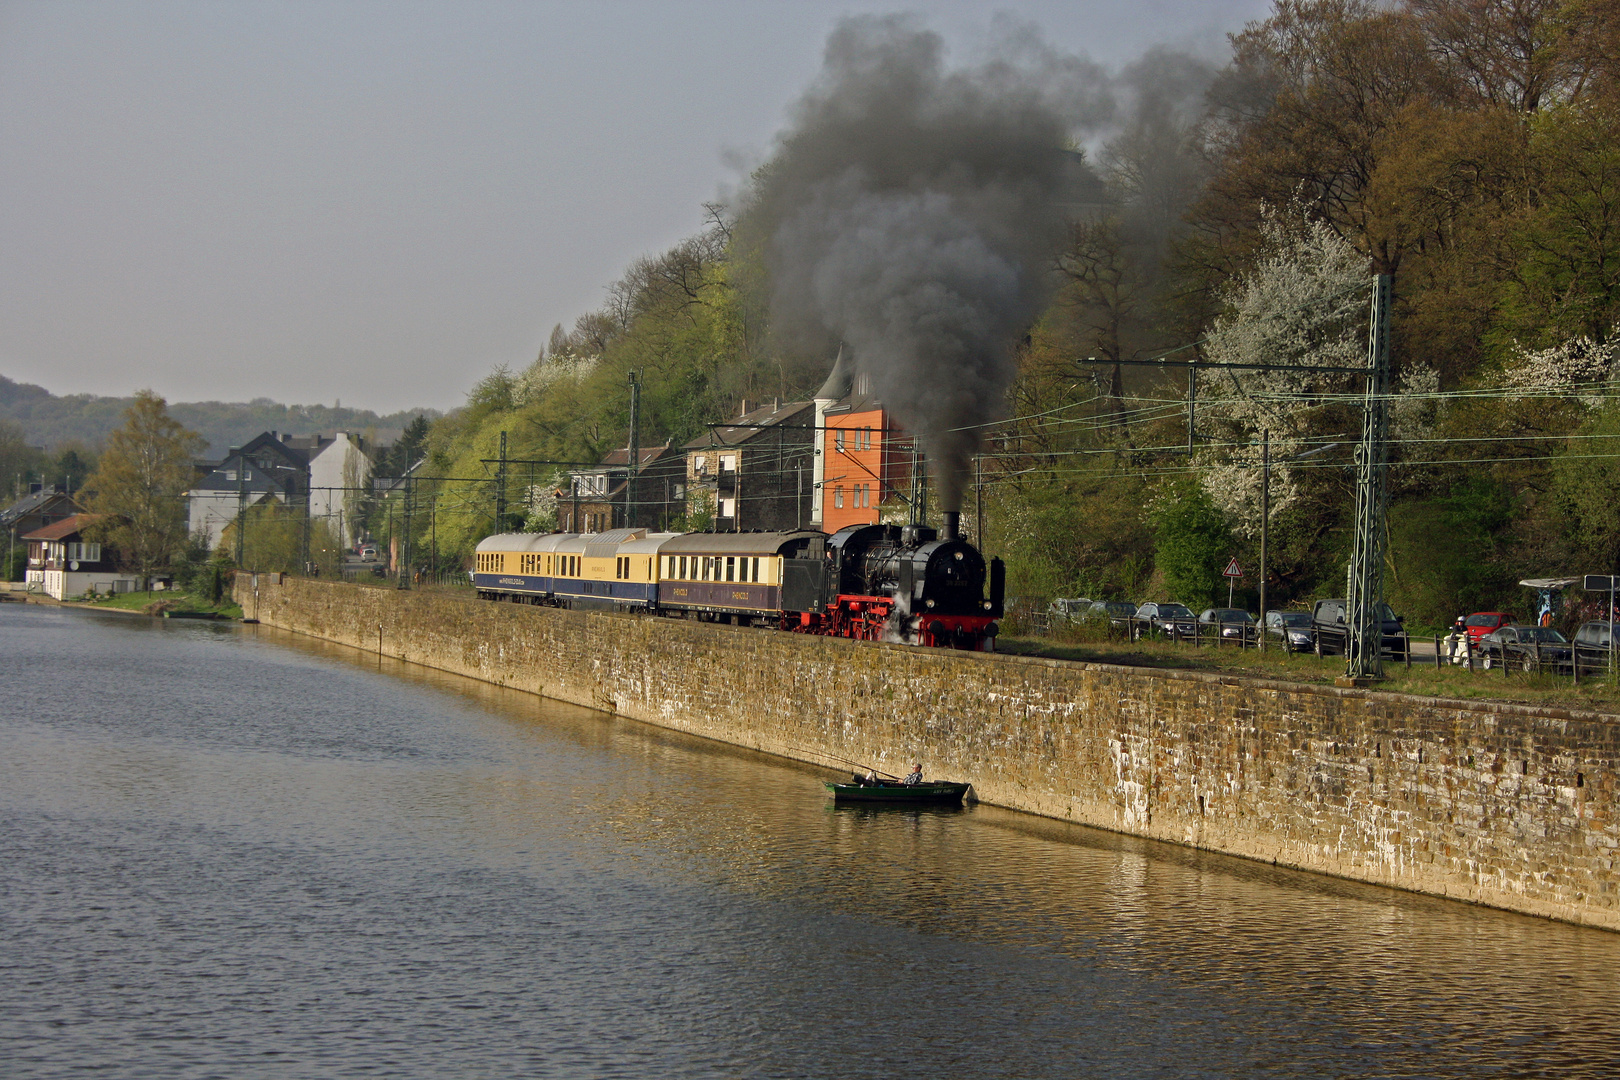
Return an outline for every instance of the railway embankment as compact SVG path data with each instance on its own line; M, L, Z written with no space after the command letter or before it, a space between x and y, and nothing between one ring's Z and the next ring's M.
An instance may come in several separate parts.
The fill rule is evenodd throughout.
M490 603L441 592L398 591L263 574L238 576L235 595L249 620L789 758L819 761L803 750L880 763L894 772L920 759L932 774L970 780L979 800L1027 812L1291 867L1620 931L1620 823L1615 813L1620 717L1549 707L1440 699L1205 673L922 649L671 620Z

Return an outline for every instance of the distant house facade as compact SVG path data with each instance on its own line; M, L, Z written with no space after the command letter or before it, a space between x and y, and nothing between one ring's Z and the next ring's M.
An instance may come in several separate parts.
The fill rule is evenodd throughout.
M0 511L0 528L16 539L53 523L81 513L82 509L72 495L52 485L33 484L31 492Z
M240 448L233 447L223 461L208 467L206 474L188 494L188 528L193 535L203 535L211 549L220 545L226 528L246 509L268 503L308 509L312 519L327 521L344 547L352 543L362 493L370 486L375 459L385 449L349 432L301 437L272 432L263 433Z
M689 522L709 518L717 531L788 530L807 526L812 517L814 484L815 403L809 401L772 404L751 409L745 401L740 417L712 427L710 432L686 443L686 508Z
M99 515L80 513L60 520L24 535L22 539L28 543L27 587L30 592L42 592L58 600L94 592L102 594L137 590L141 585L138 576L118 571L116 554L112 549L83 537L83 531L99 519Z
M566 486L555 493L557 521L560 531L592 533L618 528L643 528L659 531L667 529L685 512L684 498L686 463L684 455L668 443L639 449L637 454L638 468L632 478L629 467L630 453L627 447L611 451L595 466L571 471Z
M304 453L308 459L310 500L309 505L312 519L326 522L342 547L348 547L356 541L363 496L370 487L379 453L385 449L357 435L342 430L329 437L318 434L304 439L292 438L285 444Z

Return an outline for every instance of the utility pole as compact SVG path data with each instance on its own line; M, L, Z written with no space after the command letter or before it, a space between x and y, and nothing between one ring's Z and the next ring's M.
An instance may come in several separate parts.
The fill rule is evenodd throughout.
M1187 422L1187 452L1190 460L1194 452L1195 426L1196 392L1196 357L1188 366L1188 399Z
M506 513L507 433L504 429L500 433L498 466L496 480L495 529L498 533L504 530Z
M974 542L983 552L985 546L984 529L984 492L982 472L982 455L975 455L976 519Z
M403 509L402 513L404 537L401 547L402 556L399 568L397 587L401 589L409 589L411 584L412 546L411 542L412 512L413 508L412 501L413 492L411 475L408 471L405 480L405 487Z
M245 495L246 460L237 446L230 449L236 454L238 489L238 509L235 540L235 564L238 569L243 569L244 549L245 515L246 502Z
M1386 473L1389 375L1389 311L1393 294L1393 275L1375 275L1369 330L1369 350L1361 443L1356 451L1357 479L1352 553L1347 573L1346 648L1346 680L1359 681L1382 677L1382 640L1384 597L1384 540L1387 511Z
M1263 433L1262 456L1261 524L1259 562L1259 595L1260 625L1258 634L1259 648L1262 653L1266 650L1267 588L1267 555L1269 520L1269 478L1270 468L1269 430ZM1286 631L1284 627L1285 654L1287 642Z
M630 401L629 422L629 436L624 527L629 528L635 527L635 499L639 459L639 408L640 386L637 370L628 372Z

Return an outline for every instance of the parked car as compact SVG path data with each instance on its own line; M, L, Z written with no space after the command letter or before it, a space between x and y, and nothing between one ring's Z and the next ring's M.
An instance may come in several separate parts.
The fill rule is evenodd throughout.
M1092 603L1090 598L1059 598L1051 601L1048 608L1049 623L1054 627L1079 621L1089 609Z
M1572 650L1580 659L1583 673L1590 668L1605 667L1609 664L1611 651L1614 647L1614 623L1603 621L1588 621L1578 628L1572 642Z
M1265 629L1268 636L1280 639L1287 651L1310 651L1313 645L1311 629L1313 616L1308 612L1276 611L1266 612Z
M1515 621L1511 613L1497 612L1477 612L1466 617L1464 624L1471 644L1477 649L1481 638L1504 626L1512 625Z
M1259 629L1252 616L1246 610L1226 608L1210 608L1199 614L1198 619L1200 636L1215 635L1222 639L1252 642L1257 641Z
M1196 619L1193 612L1183 604L1147 602L1140 605L1135 612L1132 634L1133 640L1147 633L1162 635L1176 634L1191 637L1194 631Z
M1312 613L1312 648L1318 656L1344 653L1346 640L1346 617L1347 601L1342 598L1317 600ZM1403 620L1386 604L1382 604L1380 648L1381 652L1405 659L1409 647L1409 642L1404 631Z
M1109 630L1125 631L1129 629L1131 620L1136 614L1137 606L1126 602L1094 601L1085 614L1089 620L1107 620Z
M1488 670L1495 666L1515 665L1528 672L1547 667L1557 670L1571 666L1572 644L1556 628L1514 625L1499 628L1480 639L1478 650L1483 658L1483 666Z

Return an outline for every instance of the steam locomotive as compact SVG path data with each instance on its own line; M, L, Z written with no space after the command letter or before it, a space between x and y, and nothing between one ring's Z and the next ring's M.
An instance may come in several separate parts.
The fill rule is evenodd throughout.
M942 531L920 525L854 525L828 536L820 531L656 533L641 529L620 529L592 534L500 534L486 538L477 546L473 576L476 592L483 599L576 608L625 611L776 628L784 631L982 651L991 650L1003 609L1005 574L1001 559L986 560L973 545L960 538L957 514L947 513Z

